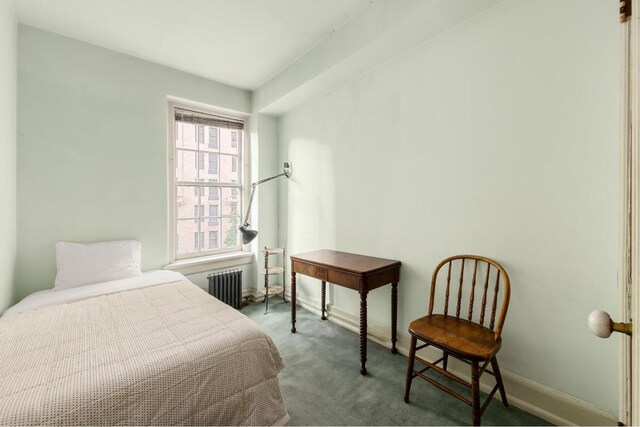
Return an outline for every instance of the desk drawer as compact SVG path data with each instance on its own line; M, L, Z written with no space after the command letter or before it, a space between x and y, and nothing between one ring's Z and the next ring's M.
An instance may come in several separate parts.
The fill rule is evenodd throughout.
M328 269L325 267L308 264L299 262L294 260L292 265L295 272L321 280L328 281Z
M352 289L359 290L362 283L362 278L359 276L332 269L319 265L310 264L294 260L292 262L292 271L304 275Z

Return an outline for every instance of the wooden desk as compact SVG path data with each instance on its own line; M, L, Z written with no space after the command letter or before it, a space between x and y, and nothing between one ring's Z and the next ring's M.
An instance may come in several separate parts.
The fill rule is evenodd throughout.
M366 376L367 328L367 295L369 291L385 285L391 283L391 329L392 353L397 353L396 345L397 339L397 290L401 263L400 261L377 258L329 250L321 250L312 252L291 256L291 310L292 333L296 333L296 274L298 273L321 280L321 300L322 320L326 320L325 309L326 281L358 291L360 295L360 338L361 374Z

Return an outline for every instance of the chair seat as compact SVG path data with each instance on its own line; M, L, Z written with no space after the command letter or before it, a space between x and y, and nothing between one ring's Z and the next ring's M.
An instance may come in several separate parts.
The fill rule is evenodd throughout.
M417 338L454 354L458 354L469 359L480 360L489 360L501 347L501 337L496 340L494 332L487 328L466 320L439 314L429 315L413 321L409 327L409 332Z

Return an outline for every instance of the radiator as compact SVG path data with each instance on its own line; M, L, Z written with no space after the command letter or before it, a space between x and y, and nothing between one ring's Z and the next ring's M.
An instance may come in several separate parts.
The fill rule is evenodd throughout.
M208 277L209 283L209 293L218 299L236 309L240 309L242 304L242 270L238 269L234 270L224 271L211 273Z

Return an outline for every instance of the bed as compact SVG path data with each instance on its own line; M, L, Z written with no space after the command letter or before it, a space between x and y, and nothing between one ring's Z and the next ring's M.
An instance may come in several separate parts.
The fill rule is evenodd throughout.
M33 294L6 311L0 320L0 425L283 425L289 420L283 401L277 376L284 364L271 338L247 317L211 296L177 272L156 271L129 278L68 289L43 291Z

